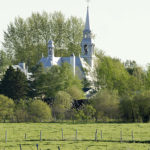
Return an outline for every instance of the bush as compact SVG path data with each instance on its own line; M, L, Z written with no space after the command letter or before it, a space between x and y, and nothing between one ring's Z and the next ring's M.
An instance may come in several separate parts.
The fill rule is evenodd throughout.
M125 120L123 121L132 122L146 122L150 121L150 91L144 91L142 92L143 91L135 93L135 95L123 97L120 103L120 109L122 117Z
M31 103L29 107L29 115L30 121L36 122L40 122L49 121L52 119L51 112L51 110L47 103L44 102L40 100L36 100L32 102Z
M115 119L119 118L119 99L117 91L110 91L107 89L106 89L99 91L92 99L93 106L96 110L96 112L95 116L96 120L98 120L105 121L107 117L108 118L111 119Z
M28 103L30 106L30 101L28 100L29 101L21 100L16 104L14 113L15 113L16 122L25 122L29 121L28 108Z
M67 93L63 91L59 91L56 95L54 102L53 109L53 115L58 119L64 119L65 115L65 111L66 112L71 108L72 104L72 100L71 96Z
M0 118L1 122L3 120L5 123L5 120L9 120L12 119L14 112L14 104L13 100L3 95L0 95Z

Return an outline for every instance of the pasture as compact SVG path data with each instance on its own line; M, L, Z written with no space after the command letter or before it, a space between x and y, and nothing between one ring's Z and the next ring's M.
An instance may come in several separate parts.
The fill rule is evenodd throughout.
M150 150L150 123L144 124L140 123L128 124L95 123L87 124L82 124L60 123L4 123L0 123L0 150L21 150L19 149L26 150L58 150L58 145L60 148L60 150ZM38 148L36 147L38 143Z

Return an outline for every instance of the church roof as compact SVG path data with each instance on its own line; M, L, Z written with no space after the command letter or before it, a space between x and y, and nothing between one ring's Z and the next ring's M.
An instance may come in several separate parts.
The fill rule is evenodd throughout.
M42 63L44 67L47 67L52 66L50 57L42 57L39 62L40 63Z

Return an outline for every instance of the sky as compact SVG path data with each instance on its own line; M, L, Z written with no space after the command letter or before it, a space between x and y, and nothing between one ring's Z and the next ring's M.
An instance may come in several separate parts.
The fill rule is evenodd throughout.
M106 55L117 58L121 59L122 61L129 60L134 60L140 65L144 67L150 62L150 0L91 0L89 6L90 20L90 24L92 31L96 36L94 40L94 43L97 48L103 50ZM51 13L55 11L61 11L66 17L75 16L82 18L85 22L86 13L86 9L87 5L86 0L1 0L0 7L0 48L2 48L3 34L4 31L7 31L7 27L9 23L14 21L15 17L19 16L23 18L27 18L27 17L31 16L32 12L41 12L45 11Z

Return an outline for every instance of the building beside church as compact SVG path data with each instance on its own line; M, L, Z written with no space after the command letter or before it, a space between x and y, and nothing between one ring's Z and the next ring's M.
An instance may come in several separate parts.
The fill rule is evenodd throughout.
M87 6L87 12L86 16L85 27L83 31L83 38L81 42L81 53L79 56L75 56L73 53L70 57L55 57L54 54L55 49L53 41L51 39L48 43L48 56L46 57L42 57L39 62L43 64L44 68L46 68L50 67L54 65L61 65L61 64L66 62L70 64L72 67L73 74L79 76L80 79L86 78L85 79L88 81L92 83L94 80L93 71L94 73L94 65L95 56L94 45L92 41L91 34L90 24L89 19L89 9Z
M19 63L18 65L14 65L12 66L15 70L19 69L21 72L25 74L28 80L30 80L32 75L32 73L28 72L28 67L24 64L26 63Z

